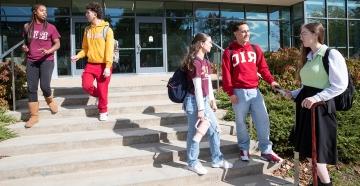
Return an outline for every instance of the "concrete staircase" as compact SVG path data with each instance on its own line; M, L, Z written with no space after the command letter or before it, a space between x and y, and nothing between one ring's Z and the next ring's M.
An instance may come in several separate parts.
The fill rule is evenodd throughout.
M227 159L234 163L235 167L227 170L210 168L209 163L205 163L209 173L203 176L199 176L185 168L186 164L186 138L187 130L186 117L181 108L181 104L174 104L168 100L165 86L166 82L158 79L168 80L168 76L156 77L141 83L137 79L144 79L148 78L135 76L130 78L117 77L113 76L109 97L109 120L105 122L98 121L95 99L84 94L79 85L79 80L68 79L55 83L54 94L59 105L59 113L55 115L51 114L43 98L39 96L41 109L40 114L40 122L30 129L24 129L24 122L19 122L8 127L17 133L19 137L0 142L0 160L0 186L15 185L47 185L177 185L242 185L255 183L262 185L282 185L290 183L284 180L263 175L263 172L268 172L278 167L257 159L255 151L253 158L250 162L245 163L238 160L236 140L233 124L220 120L222 132L221 139L221 149ZM22 100L17 103L19 110L10 113L19 119L27 118L26 100ZM209 162L209 146L205 137L200 146L201 150L200 157L202 161ZM224 111L216 112L219 118L223 117ZM125 82L120 85L114 83ZM254 149L256 144L251 144Z

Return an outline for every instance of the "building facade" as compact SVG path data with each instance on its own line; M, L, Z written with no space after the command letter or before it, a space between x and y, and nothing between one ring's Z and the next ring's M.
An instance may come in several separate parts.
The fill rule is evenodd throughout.
M231 26L234 22L244 20L248 22L251 30L251 41L260 45L264 51L274 51L286 47L299 46L299 32L301 24L308 22L320 21L327 28L326 43L331 47L338 48L346 57L358 57L360 50L360 40L356 33L360 28L360 1L348 0L258 0L249 1L223 0L194 1L184 0L143 1L131 0L98 0L103 6L105 19L111 23L115 38L120 42L120 63L114 63L113 69L115 74L128 73L162 73L173 72L179 65L194 34L200 32L208 33L218 45L225 47L234 39L231 30ZM2 0L0 5L1 15L0 44L0 55L22 40L21 33L24 24L30 20L31 14L31 6L36 3L42 3L46 5L48 10L48 21L55 25L61 35L61 47L56 54L56 68L54 72L55 76L75 76L80 75L85 65L85 59L76 63L70 63L70 57L81 49L82 34L87 23L84 13L86 4L90 1L84 0ZM216 63L220 62L221 51L214 48L209 56L210 60ZM19 63L23 58L24 54L18 49L15 53Z

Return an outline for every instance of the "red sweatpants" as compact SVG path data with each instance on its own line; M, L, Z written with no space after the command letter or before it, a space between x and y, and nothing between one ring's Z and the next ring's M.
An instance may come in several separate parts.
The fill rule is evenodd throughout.
M111 74L109 77L105 78L103 75L104 70L106 66L106 64L87 63L82 75L82 86L83 90L89 94L94 97L98 97L98 105L99 113L102 113L107 112L108 96L108 87L110 80ZM94 81L96 78L97 86L94 86Z

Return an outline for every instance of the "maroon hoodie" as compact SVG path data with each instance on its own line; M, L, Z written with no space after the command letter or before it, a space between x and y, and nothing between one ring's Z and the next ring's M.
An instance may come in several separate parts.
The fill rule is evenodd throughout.
M256 50L257 51L253 51L253 48L249 42L244 45L240 45L237 41L233 41L225 50L222 57L222 83L224 91L230 96L234 94L232 89L248 89L257 88L259 80L257 74L258 72L267 83L271 84L274 80L269 70L265 59L262 51L259 46L253 45Z

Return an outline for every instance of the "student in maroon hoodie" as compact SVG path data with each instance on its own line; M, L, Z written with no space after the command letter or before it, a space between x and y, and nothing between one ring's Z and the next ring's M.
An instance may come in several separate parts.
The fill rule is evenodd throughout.
M274 80L269 70L262 51L259 46L250 44L250 33L249 28L246 22L237 22L233 28L233 32L236 38L225 51L222 58L222 72L223 88L230 98L235 115L236 129L237 133L238 145L240 149L240 158L244 161L249 161L249 156L250 140L245 120L249 112L250 112L256 128L259 144L259 148L261 152L261 158L270 162L279 162L283 160L276 154L272 150L272 144L269 138L270 134L269 124L270 126L269 118L264 101L263 97L258 88L259 81L258 74L260 74L262 78L274 88L279 85Z

